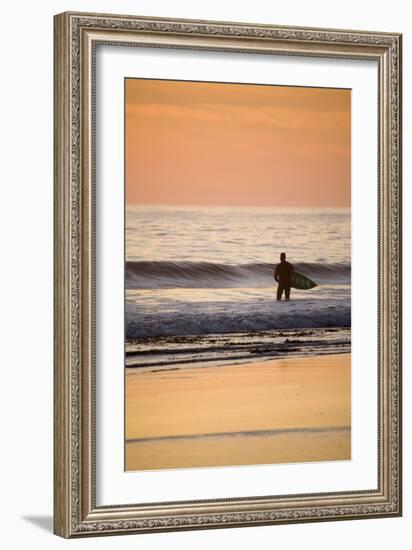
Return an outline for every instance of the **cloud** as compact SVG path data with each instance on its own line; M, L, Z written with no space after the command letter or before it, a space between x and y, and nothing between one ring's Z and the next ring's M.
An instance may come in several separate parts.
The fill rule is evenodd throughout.
M223 126L227 124L254 126L260 127L262 131L267 129L303 130L314 129L318 132L332 128L349 129L350 123L349 113L337 111L333 112L307 111L296 111L291 108L262 106L248 107L236 105L210 104L181 105L171 104L129 104L126 109L127 123L132 125L143 119L149 119L158 124L171 122L178 123L186 122L195 123L205 123Z

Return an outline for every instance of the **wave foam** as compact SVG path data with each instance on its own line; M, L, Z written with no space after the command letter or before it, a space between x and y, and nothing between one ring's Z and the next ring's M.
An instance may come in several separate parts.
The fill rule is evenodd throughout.
M251 304L227 303L219 309L213 308L200 308L190 304L185 304L185 309L173 308L169 310L148 312L143 310L137 303L126 303L126 336L128 340L141 337L214 334L253 332L277 329L344 327L351 327L351 308L350 299L337 300L300 300L285 302L268 301L267 303Z

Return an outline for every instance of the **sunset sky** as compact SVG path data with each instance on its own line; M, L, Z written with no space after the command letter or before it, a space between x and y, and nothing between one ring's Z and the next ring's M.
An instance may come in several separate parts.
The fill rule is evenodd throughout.
M266 206L350 206L350 90L234 84L207 83L136 79L126 79L126 202L140 204Z

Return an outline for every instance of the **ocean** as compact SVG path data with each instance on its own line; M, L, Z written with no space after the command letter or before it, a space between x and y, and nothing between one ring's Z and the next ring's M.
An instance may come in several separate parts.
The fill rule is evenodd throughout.
M211 207L137 206L127 205L126 215L125 317L126 367L148 370L168 369L192 366L234 364L290 356L350 353L351 300L351 226L350 209L335 208ZM281 252L285 252L288 260L295 268L315 281L319 285L311 290L292 290L290 302L276 300L276 284L273 274Z

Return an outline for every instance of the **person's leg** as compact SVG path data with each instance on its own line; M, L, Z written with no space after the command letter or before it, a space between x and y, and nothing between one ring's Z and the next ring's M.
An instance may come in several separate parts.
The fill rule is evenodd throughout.
M282 286L279 282L278 284L277 291L277 299L278 301L281 300L282 295L283 291L283 284Z
M289 300L290 296L290 291L291 287L290 286L286 286L288 287L285 287L285 299L288 300Z

